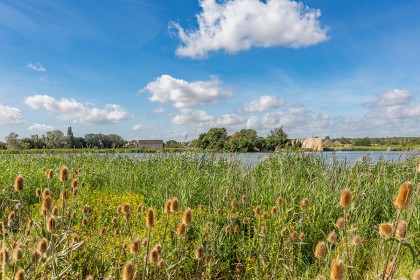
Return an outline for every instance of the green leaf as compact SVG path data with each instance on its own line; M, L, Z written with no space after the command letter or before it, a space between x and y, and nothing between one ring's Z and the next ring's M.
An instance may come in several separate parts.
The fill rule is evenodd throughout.
M405 243L401 243L409 248L413 258L413 265L415 264L416 260L416 255L414 250L412 246L408 243L404 242Z

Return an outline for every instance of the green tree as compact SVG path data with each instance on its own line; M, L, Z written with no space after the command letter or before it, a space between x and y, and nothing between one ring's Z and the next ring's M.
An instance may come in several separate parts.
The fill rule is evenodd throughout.
M255 144L257 137L257 133L255 130L251 129L243 129L238 132L236 132L230 137L229 138L225 145L226 149L227 150L231 152L250 152L255 150Z
M75 145L75 141L73 133L72 128L70 125L67 130L68 146L67 148L73 148Z
M47 148L63 148L67 146L68 144L67 138L65 137L64 133L60 130L54 130L52 131L48 131L47 133L46 140L46 144Z
M173 140L169 140L165 143L164 147L165 145L165 148L178 148L180 147L178 143L176 142L178 141Z
M227 139L227 130L224 128L211 128L206 134L205 138L208 143L207 149L223 150Z
M369 146L371 145L371 141L370 139L366 137L367 138L357 138L353 139L352 143L353 143L354 146Z
M274 151L279 148L284 148L288 142L287 134L283 131L283 126L279 127L281 128L276 128L273 130L271 130L269 135L267 136L266 141L266 146L267 150L272 151Z
M11 132L6 138L5 136L5 140L7 148L7 149L12 150L17 150L22 148L19 138L18 139L19 135L17 133Z

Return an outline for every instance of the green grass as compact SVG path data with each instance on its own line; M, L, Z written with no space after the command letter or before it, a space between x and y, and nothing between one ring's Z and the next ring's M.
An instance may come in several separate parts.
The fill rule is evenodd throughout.
M352 274L353 279L373 278L379 244L378 223L392 221L397 213L393 203L400 185L406 181L411 181L415 187L419 184L419 173L415 173L420 158L413 156L401 163L380 161L374 165L367 159L355 165L347 165L340 160L330 164L316 154L274 154L251 168L234 159L220 159L212 154L155 154L143 162L123 154L65 153L67 154L15 155L0 155L0 221L6 222L8 213L14 210L16 202L23 202L22 219L34 219L39 225L26 237L23 226L13 225L7 237L8 242L27 242L23 260L10 262L6 272L11 277L18 267L25 268L28 275L39 277L44 273L59 275L60 270L68 279L82 279L91 273L97 280L112 274L119 280L122 265L129 260L135 261L137 271L141 274L143 269L142 256L132 256L124 243L129 245L134 236L142 239L147 236L144 219L145 208L152 207L157 212L156 225L151 234L151 245L162 242L163 250L161 257L165 263L165 270L150 265L148 272L151 279L168 276L181 279L193 279L198 273L212 279L234 279L239 275L245 279L269 279L273 275L278 279L297 278L314 279L318 273L329 277L330 262L336 257L345 258L342 240L332 247L325 261L316 262L313 251L318 241L325 240L329 232L333 230L336 219L344 214L339 204L340 192L347 187L352 192L352 204L348 211L350 215L349 225L355 224L348 233L350 239L355 233L364 239L354 256ZM44 174L45 169L53 168L57 177L61 165L66 165L70 171L80 170L75 177L79 180L80 190L78 196L72 197L67 209L77 211L77 219L71 224L66 222L69 217L57 218L59 224L64 223L52 238L43 227L43 218L39 213L38 198L34 195L36 187L47 188L53 191L56 204L60 205L59 193L62 188L71 189L68 182L64 184L55 179L48 181ZM173 230L180 220L181 213L169 216L167 233L164 240L166 220L163 210L164 201L177 196L182 210L189 207L193 210L193 221L184 238L178 238ZM56 243L54 258L45 256L41 265L34 269L29 260L31 250L42 236L51 238ZM419 265L418 257L414 260L405 245L397 266L397 276L409 277ZM411 220L407 241L418 255L420 248L420 211L417 204ZM261 213L270 212L279 196L285 201L266 222L253 212L256 206L261 206ZM76 235L84 244L76 250L67 253L68 243L58 243L58 237L69 238ZM126 202L131 204L132 212L128 222L115 211L117 206ZM80 209L85 203L94 207L87 226L82 226ZM25 189L21 194L13 191L14 177L20 173L25 178ZM204 259L200 262L194 259L194 249L201 244L205 247ZM305 240L290 241L289 234L294 230L305 233ZM308 208L301 209L298 204L305 198L309 200ZM101 227L107 227L107 235L100 237L97 233ZM122 234L116 237L111 233L118 227ZM114 215L119 219L117 225L110 222ZM408 219L409 211L402 212L402 219ZM237 235L232 232L236 224L240 227ZM287 231L286 238L280 235L282 228ZM144 205L140 212L135 211L138 205ZM246 195L246 203L242 205L241 198ZM241 223L245 216L249 220L247 224ZM205 226L209 221L212 225L208 231ZM225 232L226 225L231 227L231 232ZM63 250L65 257L58 257ZM236 206L230 204L236 198Z

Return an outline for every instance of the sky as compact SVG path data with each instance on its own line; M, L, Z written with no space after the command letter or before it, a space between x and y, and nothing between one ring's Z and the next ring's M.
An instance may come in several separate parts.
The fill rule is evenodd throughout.
M0 0L0 142L12 131L23 137L58 129L65 133L70 125L76 137L90 133L119 134L126 140L141 139L155 139L189 141L213 127L225 127L229 134L244 128L256 130L260 136L266 136L271 130L282 126L290 138L318 137L371 137L420 136L420 1L411 0L353 1L309 0L301 1L279 0L94 0L90 1L20 0Z

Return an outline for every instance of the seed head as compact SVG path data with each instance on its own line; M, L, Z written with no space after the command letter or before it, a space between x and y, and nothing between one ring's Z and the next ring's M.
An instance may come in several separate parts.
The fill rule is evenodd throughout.
M47 179L52 179L53 177L53 175L54 173L52 169L48 169L47 171L46 169L45 175L46 173Z
M130 249L130 253L135 254L137 254L139 252L140 246L140 240L137 238L132 241Z
M160 269L162 269L164 266L164 262L161 258L157 263L157 267Z
M401 239L405 239L406 238L407 228L408 224L404 221L399 221L401 222L398 222L396 230L396 234L395 234L397 238Z
M13 259L16 261L21 260L23 257L23 251L21 247L20 246L16 246L18 247L14 248L13 253Z
M308 206L309 202L307 198L304 198L300 203L300 207L302 208L306 208Z
M48 195L52 196L51 195L51 193L48 188L45 188L42 193L42 196L43 198L47 196Z
M394 203L394 204L399 210L403 210L406 209L409 203L410 198L411 198L413 186L412 186L411 182L406 182L401 185L396 199Z
M290 236L292 240L296 240L298 237L298 232L297 231L293 231L290 235Z
M256 216L259 216L261 211L261 210L260 206L256 206L258 207L255 207L254 212Z
M171 202L170 198L169 200L166 200L164 206L164 214L169 214L171 212L170 208Z
M40 254L42 254L46 252L48 248L48 243L47 239L43 238L42 238L39 242L37 247Z
M15 216L15 212L13 211L11 211L8 215L8 219L10 220L14 220Z
M88 223L88 222L87 218L83 218L82 221L82 223L85 227Z
M144 238L141 243L142 246L145 247L148 245L149 241L147 238Z
M345 221L344 218L341 217L337 219L336 223L336 227L339 229L344 229L345 225Z
M64 188L61 195L63 200L67 200L69 197L68 191L65 189Z
M176 213L178 211L179 207L179 203L177 198L173 198L171 201L170 206L170 212L172 213Z
M269 216L267 212L263 212L262 217L263 220L267 220Z
M149 228L153 228L154 226L154 210L151 208L150 207L147 211L146 216L146 226Z
M231 228L228 224L225 228L225 232L228 233L231 231Z
M159 254L157 250L155 249L157 248L154 248L150 251L149 256L149 261L153 263L156 263L158 260Z
M380 235L385 236L391 235L393 229L392 224L388 223L383 223L379 225L379 231Z
M46 212L51 211L52 207L53 200L52 199L50 195L47 195L43 197L41 208L44 213L44 211Z
M3 247L0 251L0 263L4 263L2 262L8 263L10 260L10 254L8 250L6 249L8 248Z
M413 280L420 280L420 269L416 270L413 274ZM420 174L420 162L419 165L418 171Z
M336 241L336 235L335 231L331 231L328 235L327 240L328 242L334 244Z
M71 219L74 220L75 220L77 215L76 211L72 211L71 215Z
M60 182L64 182L68 181L68 169L65 165L61 166L60 170L59 177Z
M281 197L278 197L276 200L276 204L277 206L281 206L283 203L283 201Z
M130 205L129 203L125 203L121 205L121 211L124 213L129 213L130 211Z
M280 233L281 237L285 237L286 235L286 229L282 229Z
M131 261L127 261L123 267L122 272L122 280L133 280L134 278L134 266L132 262Z
M192 209L188 208L184 211L182 218L182 223L183 223L187 226L189 226L191 223L191 210Z
M204 249L203 245L201 245L197 247L195 251L195 258L198 260L202 260L203 258L204 253Z
M247 200L246 195L242 195L241 200L241 201L244 205L246 202L246 198Z
M344 264L342 260L340 259L336 259L333 263L331 269L331 279L334 280L340 280L344 279L345 272L344 269Z
M325 258L326 254L326 246L324 242L323 241L319 241L316 246L315 249L315 257L320 260Z
M244 217L242 222L243 224L247 224L248 222L248 218L246 217Z
M186 229L186 228L185 224L181 223L178 226L177 230L177 234L178 236L182 236L185 235Z
M351 243L356 246L362 244L362 238L360 236L356 235L352 237L352 239Z
M51 211L53 215L57 215L58 213L58 208L55 206L54 206Z
M393 262L389 262L391 263L388 263L386 269L385 274L389 276L390 275L392 274L393 268L394 263Z
M161 244L156 244L154 247L154 249L156 249L159 255L162 253L162 248Z
M53 232L56 227L56 221L54 217L52 216L50 217L49 217L46 224L46 228L48 232Z
M101 236L105 235L106 231L106 229L107 228L104 227L100 228L99 233L100 237Z
M231 201L231 206L234 207L235 207L236 203L236 198L233 198Z
M239 232L240 230L240 228L238 224L237 223L234 227L234 232L235 234Z
M39 259L40 261L41 256L40 252L37 251L39 250L33 249L31 253L31 262L34 264L38 263Z
M299 235L299 239L302 241L305 240L305 235L302 231Z
M78 187L74 187L72 190L73 197L74 195L75 197L78 193L79 189Z
M23 269L19 269L16 273L14 279L17 280L24 280L25 278L25 271Z
M120 230L118 228L114 230L114 236L116 236L120 234Z
M24 186L24 180L22 176L23 175L17 175L14 182L14 188L16 192L21 192L23 190Z
M347 222L351 221L350 220L350 215L347 213L345 216L346 223Z
M6 229L4 223L0 221L0 235L3 235L6 231Z
M272 216L273 214L274 216L277 212L277 207L275 206L274 205L271 209Z
M91 275L87 275L85 279L86 280L94 280L94 277Z
M77 179L73 179L71 183L71 187L74 188L78 187L78 180Z
M342 191L341 195L340 202L341 207L346 208L348 208L350 206L351 202L351 193L349 189L347 188L346 188Z

